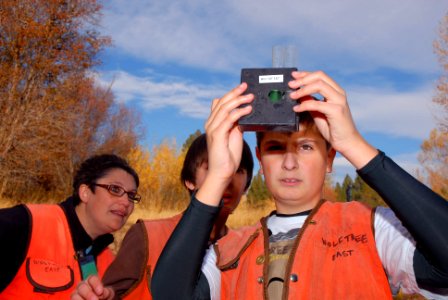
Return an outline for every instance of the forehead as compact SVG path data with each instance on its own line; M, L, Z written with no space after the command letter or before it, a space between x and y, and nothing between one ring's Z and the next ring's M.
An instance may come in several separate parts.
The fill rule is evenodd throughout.
M260 145L264 144L268 142L282 142L295 141L300 140L305 138L310 139L316 141L326 141L314 125L309 127L300 125L300 131L290 132L283 132L269 131L264 133Z

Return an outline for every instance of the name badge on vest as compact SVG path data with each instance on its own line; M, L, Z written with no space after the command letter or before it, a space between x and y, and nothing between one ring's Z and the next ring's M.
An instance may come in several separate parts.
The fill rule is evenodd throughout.
M82 279L84 280L88 278L89 276L93 275L97 275L98 273L94 257L91 253L92 247L90 246L85 251L78 251L78 260L81 270Z

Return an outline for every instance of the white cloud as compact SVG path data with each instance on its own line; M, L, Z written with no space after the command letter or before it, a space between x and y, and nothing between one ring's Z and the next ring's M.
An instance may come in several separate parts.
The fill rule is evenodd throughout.
M133 1L112 1L106 5L104 27L112 36L119 50L153 65L178 64L213 70L227 70L233 73L243 67L270 64L271 46L280 43L289 43L298 45L299 65L324 69L328 65L344 74L357 74L372 71L383 67L396 68L404 72L428 73L427 82L434 79L437 67L431 43L435 39L439 21L447 8L445 0L432 0L430 5L425 1L384 0L372 1L347 0L335 1L295 1L291 0L271 1L229 1L209 3L201 0L191 1ZM354 116L360 129L365 132L383 132L391 135L422 138L435 126L429 105L434 87L427 84L407 93L383 88L348 87L349 99ZM187 83L179 79L158 81L151 77L139 77L119 71L120 76L115 79L114 88L120 100L140 98L146 108L153 109L169 105L177 107L181 113L195 117L205 117L208 112L208 101L225 93L225 88ZM372 80L369 87L378 85L378 81Z
M219 19L218 3L208 7L202 7L193 1L150 1L130 1L116 3L117 7L105 13L105 23L106 32L112 36L117 47L131 55L150 62L162 64L166 62L220 70L228 68L229 63L232 64L238 56L239 49L229 37L223 31Z
M355 87L347 89L349 101L352 113L359 130L363 132L374 132L386 134L392 136L410 137L420 139L427 137L431 129L436 127L433 114L434 110L432 99L434 89L432 85L428 85L414 91L408 92L399 92L391 90Z
M117 101L122 102L138 101L141 106L148 110L156 110L161 108L170 107L174 107L173 115L179 113L194 118L206 118L210 111L211 99L222 96L226 92L222 87L216 86L205 86L197 84L193 84L179 79L173 78L163 81L157 81L152 76L139 77L123 71L115 71L101 74L97 81L104 86L110 86L112 83L112 89L116 97Z
M405 70L434 73L437 69L436 60L432 50L432 42L437 36L438 25L447 8L445 0L418 1L396 0L361 1L357 0L323 1L316 0L300 1L289 0L275 1L243 1L239 0L215 2L203 1L113 1L106 5L104 24L106 32L112 36L118 49L152 63L175 63L214 70L233 70L242 66L266 65L270 63L271 47L279 43L296 44L299 48L299 65L314 66L330 64L346 69L370 69L384 66Z

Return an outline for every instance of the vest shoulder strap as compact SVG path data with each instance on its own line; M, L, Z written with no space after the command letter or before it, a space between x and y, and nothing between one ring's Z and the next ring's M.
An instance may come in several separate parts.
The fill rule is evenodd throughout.
M227 268L237 261L242 254L259 235L262 231L262 226L260 222L258 222L254 225L250 226L246 226L236 230L229 230L226 236L217 241L217 243L213 246L217 256L217 266L221 269L225 269Z

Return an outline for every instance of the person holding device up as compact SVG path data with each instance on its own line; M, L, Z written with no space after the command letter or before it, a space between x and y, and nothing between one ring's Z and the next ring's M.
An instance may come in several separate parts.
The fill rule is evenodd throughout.
M199 226L210 227L213 222L209 211L214 208L217 215L224 188L239 164L243 134L238 125L238 120L252 111L253 94L244 94L248 86L244 82L222 97L213 101L210 115L206 123L207 140L209 149L209 170L204 183L192 199L192 204L175 230L160 257L151 283L154 299L298 299L389 299L400 289L405 293L419 293L429 298L448 299L448 202L411 176L382 152L367 142L358 131L352 118L345 91L330 77L323 72L294 72L288 86L296 90L289 95L298 104L292 108L299 116L299 130L286 132L271 130L257 133L257 157L268 188L275 202L276 210L256 224L230 233L216 243L207 254L201 246L208 237L196 234L193 229ZM324 200L322 192L326 173L331 172L336 151L346 158L369 185L378 192L390 207L373 209L358 202L336 203ZM207 277L210 288L207 292L197 288L205 278L201 273L214 274ZM317 101L311 95L321 94L323 101ZM203 209L195 202L204 204L208 209Z

